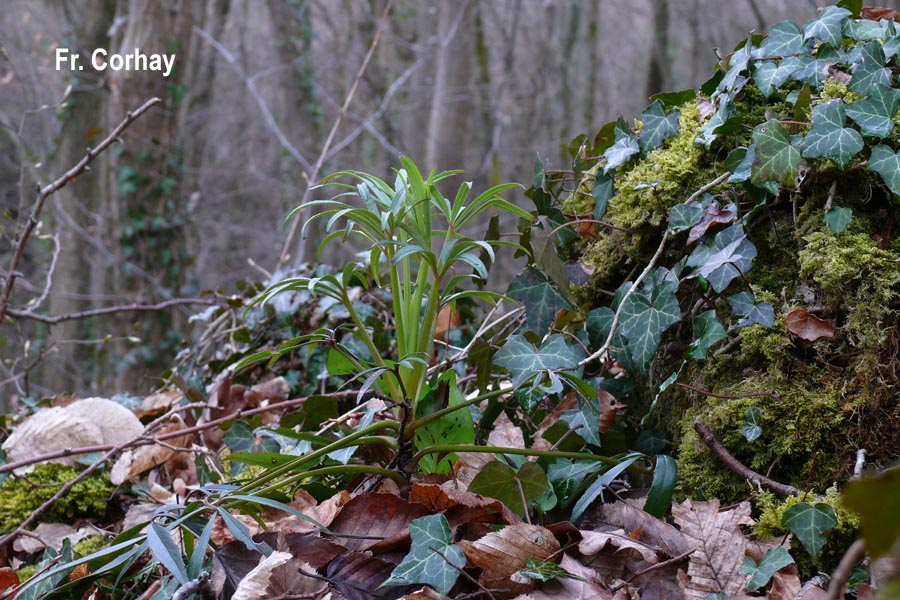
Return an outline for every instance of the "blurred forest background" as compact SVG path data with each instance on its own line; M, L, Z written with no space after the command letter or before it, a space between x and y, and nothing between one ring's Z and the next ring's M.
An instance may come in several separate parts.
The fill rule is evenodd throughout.
M320 152L380 26L387 0L3 0L0 23L0 190L3 265L8 264L17 224L34 203L35 189L65 172L132 110L154 95L164 101L126 131L124 143L100 157L89 172L51 198L21 268L10 306L22 311L51 316L122 304L153 304L214 289L230 295L242 279L259 280L279 268L315 259L316 240L285 248L284 215L300 201L322 153L321 175L347 167L386 176L405 152L424 168L463 169L477 190L502 181L530 182L538 155L548 168L567 168L565 144L578 133L594 134L607 120L636 116L655 92L698 86L710 76L717 47L726 53L749 32L789 18L803 22L815 16L815 1L798 0L394 0L369 63L328 150ZM168 310L64 321L54 325L17 317L0 332L0 408L14 399L66 391L107 395L149 389L190 334L189 315L205 307L185 305ZM55 71L56 47L81 51L84 66L95 47L115 52L176 53L175 71L168 79L155 72ZM501 261L497 287L513 275L513 261Z

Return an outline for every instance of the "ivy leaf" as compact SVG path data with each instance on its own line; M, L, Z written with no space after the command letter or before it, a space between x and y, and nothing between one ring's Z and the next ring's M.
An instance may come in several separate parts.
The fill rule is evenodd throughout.
M687 204L679 204L673 207L670 212L668 230L671 234L676 234L694 227L702 218L704 214L704 209L713 201L711 196L705 199L705 203L701 201L693 201Z
M566 505L583 482L589 477L603 468L604 464L598 461L558 459L547 467L547 478L558 498L561 505Z
M687 266L698 267L698 274L706 279L717 293L721 293L730 283L734 279L750 269L757 252L755 247L746 236L742 225L738 223L716 234L715 238L710 242L698 245L697 249L688 257Z
M513 512L520 517L524 517L526 512L535 500L551 491L547 476L541 467L533 462L526 461L517 471L505 463L498 461L492 461L485 464L468 486L468 491L499 500ZM523 506L523 495L525 502L528 506Z
M625 300L621 309L620 324L623 337L627 340L627 347L630 355L642 371L646 369L656 352L663 332L680 320L681 314L677 298L673 292L675 287L669 282L661 282L649 290L633 293Z
M573 348L568 345L561 334L554 334L548 337L537 350L523 335L517 334L510 337L504 346L498 350L494 357L494 364L507 369L511 374L513 387L518 388L534 376L543 371L550 371L575 365L580 359Z
M847 228L852 218L852 209L836 206L834 206L825 212L825 223L833 233L838 234L843 233Z
M767 37L763 40L759 47L758 56L763 58L775 56L786 56L803 53L806 49L806 46L801 28L796 22L790 20L786 20L770 26Z
M752 39L748 38L741 48L732 53L729 59L728 69L717 87L717 91L726 92L729 98L733 98L745 85L747 78L741 75L747 68L752 48Z
M643 508L644 512L661 519L669 508L677 480L677 463L673 458L667 455L658 455L656 459L652 483Z
M710 119L704 126L695 138L695 143L704 145L708 149L721 132L719 128L725 128L730 120L736 117L734 103L724 96L719 99L719 105L716 111Z
M841 500L853 510L859 513L867 552L875 559L889 552L900 537L900 514L893 503L884 501L888 498L900 498L900 468L895 467L873 476L849 482Z
M665 107L662 100L657 99L653 102L642 112L640 117L643 127L638 141L640 149L645 154L658 147L667 139L673 137L678 133L680 124L679 120L681 113L677 108L666 113Z
M882 178L887 186L895 195L900 196L900 157L889 147L880 143L872 149L869 161L867 166L868 170L878 173Z
M517 572L517 575L542 582L547 582L557 578L564 579L572 579L584 582L587 580L571 573L564 569L558 564L533 558L527 558L525 561L526 568Z
M827 6L822 11L818 18L806 24L804 28L804 40L812 38L827 44L834 48L839 48L841 44L843 23L847 18L851 16L851 12L845 9L834 6Z
M900 107L900 90L879 84L872 87L867 98L846 105L846 113L849 118L858 124L864 135L879 138L887 137L892 133L894 125L892 119Z
M745 416L745 419L739 429L739 431L745 438L748 442L752 442L760 437L762 430L761 426L759 425L761 417L761 411L758 407L752 406L747 409Z
M774 309L771 304L765 302L756 304L754 299L751 293L745 291L733 295L728 298L729 304L731 305L733 314L739 318L736 327L745 327L756 324L762 325L770 329L774 323Z
M545 334L553 322L559 310L572 308L571 304L552 286L538 270L533 267L528 267L510 283L507 292L507 296L521 303L525 308L527 320L526 328L541 336Z
M588 334L592 349L600 348L608 337L614 316L614 311L608 307L601 307L591 311L585 321L585 329ZM627 344L621 332L621 326L619 326L614 333L611 344L615 348L624 349L620 351L613 351L612 354L615 359L622 363L626 370L631 371L639 368L625 349Z
M801 502L790 507L784 514L782 518L782 526L790 530L800 541L813 558L817 558L824 544L824 534L835 527L838 523L833 507L823 503L818 503L813 506L805 502Z
M752 576L746 587L747 591L753 591L761 588L768 584L774 574L781 569L789 565L794 564L794 560L783 546L778 546L767 551L760 559L759 565L751 557L745 557L739 573Z
M729 224L734 220L737 214L737 210L736 205L732 202L725 207L721 209L716 201L705 206L701 220L691 229L686 244L691 245L703 237L710 228L715 225Z
M883 49L879 42L868 42L859 46L860 58L853 67L853 75L848 87L852 91L867 95L878 85L891 86L890 70L884 67L885 58Z
M756 155L751 179L751 183L759 183L771 180L775 180L786 185L791 185L795 176L801 157L800 150L791 143L791 137L788 131L781 125L777 119L772 119L756 127L752 135L756 150Z
M697 95L696 91L693 89L687 89L683 90L670 92L663 92L655 94L650 97L651 103L659 99L667 109L681 106L695 99Z
M378 587L420 584L431 585L439 594L447 594L456 582L460 571L466 565L466 559L461 549L452 543L451 531L446 517L442 514L423 516L413 520L409 523L409 530L412 543L409 554L399 563L389 578Z
M748 148L738 148L732 151L727 158L725 164L725 168L733 174L728 178L727 183L741 183L749 181L751 177L753 163L755 159L755 147L752 143Z
M753 76L755 84L764 95L767 98L777 91L784 83L788 81L801 66L797 61L783 60L778 62L774 61L761 61L756 63L753 68Z
M802 82L819 89L830 74L828 68L834 63L808 55L802 55L788 58L783 62L789 63L794 70L791 79Z
M847 169L854 156L863 148L863 140L861 134L854 129L844 127L845 117L842 99L836 99L825 103L817 105L813 108L812 127L805 139L802 148L802 155L806 158L826 157L842 170Z
M593 217L596 220L602 220L606 213L609 201L615 194L614 183L614 177L600 172L598 169L592 190L595 203Z
M717 319L715 310L710 310L697 316L693 324L694 332L697 338L692 341L687 352L688 356L695 359L706 359L709 348L726 337L726 332L724 328Z
M615 142L605 151L603 155L606 160L606 164L604 168L604 174L608 173L625 163L634 155L640 152L640 148L636 137L633 133L629 131L627 125L624 120L620 118L615 129Z

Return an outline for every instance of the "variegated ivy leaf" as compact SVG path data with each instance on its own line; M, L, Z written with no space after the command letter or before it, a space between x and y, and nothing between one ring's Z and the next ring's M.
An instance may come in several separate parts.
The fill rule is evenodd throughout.
M806 44L804 41L803 33L799 25L795 21L786 20L774 25L769 28L767 37L761 43L757 55L763 58L776 56L780 56L784 57L802 53L806 51Z
M700 131L695 138L695 143L704 145L707 149L719 135L719 129L727 127L727 123L736 116L736 112L733 102L726 96L721 96L718 100L718 109Z
M643 127L638 141L641 150L645 154L658 147L667 139L677 135L679 128L680 110L676 109L671 110L667 113L662 100L657 99L641 113L641 120Z
M851 16L851 12L846 9L836 6L826 6L822 11L817 19L806 24L804 28L804 40L812 38L829 45L834 48L839 48L841 43L843 23Z
M564 337L559 334L550 335L537 349L522 335L517 334L509 337L506 343L494 356L494 364L508 370L512 378L512 384L514 388L518 388L540 373L574 366L583 358L573 347L567 344Z
M896 196L900 196L900 157L888 146L881 144L873 147L867 167L868 169L877 173L881 176L887 186Z
M884 67L885 59L884 52L880 43L876 42L868 42L860 46L860 57L853 67L853 75L848 87L852 91L868 95L876 85L891 86L891 71Z
M717 318L715 310L711 310L698 315L695 319L693 325L695 336L698 336L691 343L688 349L688 356L695 359L705 359L709 350L712 346L726 337L726 331Z
M782 517L782 525L791 531L800 541L813 558L817 558L825 542L824 534L834 528L838 524L834 509L829 505L822 503L812 505L802 502L789 507Z
M732 308L733 315L739 318L735 327L741 328L756 324L762 325L770 329L774 323L774 309L771 304L764 302L757 304L752 294L745 291L729 296L728 301Z
M772 119L756 127L752 136L756 151L756 155L751 180L753 184L774 180L786 185L791 185L796 174L801 158L800 150L793 145L790 134L780 123L777 119Z
M734 52L729 59L728 69L717 87L717 91L726 93L729 98L733 98L743 87L748 79L741 74L747 69L752 49L752 43L751 38L748 38L742 47Z
M724 291L733 280L750 269L757 252L755 247L746 236L742 225L739 223L717 233L713 240L698 245L697 249L688 257L687 266L698 267L697 274L705 278L717 293Z
M872 137L881 138L889 136L893 130L893 123L892 118L900 108L900 90L878 84L870 89L868 97L846 106L846 115L852 120L858 124L863 134Z
M621 332L626 341L626 346L631 357L640 369L645 371L656 352L663 332L681 319L681 314L677 298L674 293L678 285L677 280L673 281L674 277L667 269L656 269L652 276L647 278L642 289L637 290L625 299L621 308L620 321Z
M559 310L573 307L540 272L532 267L528 267L510 283L506 294L511 298L519 302L525 307L526 315L526 328L542 336L546 333L553 322Z
M624 164L633 156L641 151L636 137L629 129L624 120L620 118L615 128L615 142L605 151L603 155L606 160L604 168L604 175Z
M779 61L769 60L771 61L760 61L754 64L753 71L754 82L761 92L768 98L793 76L796 71L802 66L796 61L785 60Z
M863 138L855 129L844 127L845 117L842 99L836 99L825 103L817 105L813 108L812 127L805 139L802 148L802 155L806 158L814 158L823 157L827 158L837 165L842 170L847 168L856 154L863 148Z
M449 523L444 515L437 514L417 518L410 522L409 531L412 544L409 554L400 562L382 586L389 586L419 584L426 584L432 587L440 594L447 594L455 583L462 568L466 563L466 558L461 549L453 543Z

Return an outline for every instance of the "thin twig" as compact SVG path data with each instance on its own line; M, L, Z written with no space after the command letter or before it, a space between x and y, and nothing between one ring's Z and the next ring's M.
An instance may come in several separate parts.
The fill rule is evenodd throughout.
M691 548L691 549L679 555L658 563L652 565L637 572L633 573L626 579L619 584L610 588L610 592L614 594L620 589L646 573L680 562L692 554L696 548Z
M722 399L741 399L755 397L768 397L779 401L782 397L776 392L752 392L740 394L723 394L715 393L683 383L677 382L676 386L707 396Z
M388 16L393 0L387 0L376 31L371 44L333 124L319 155L309 174L306 189L300 203L301 206L306 204L312 189L313 183L317 181L326 156L370 61L379 42L388 20ZM290 258L290 251L297 233L299 224L306 221L308 217L308 208L303 208L293 219L279 258L279 265L285 266ZM303 245L300 243L295 263L303 262Z
M7 311L10 316L37 321L48 324L55 324L66 321L77 320L126 312L151 312L164 310L170 307L181 305L200 305L211 306L220 305L218 301L210 299L192 298L176 298L151 305L136 304L112 306L52 316L38 314L28 310L21 310L11 309Z
M837 600L842 597L841 593L844 586L847 582L856 564L860 562L865 556L865 547L863 539L858 539L851 545L842 558L839 564L835 570L830 581L827 593L826 600Z
M784 496L792 496L801 494L799 489L793 486L775 481L750 469L738 461L715 437L713 433L703 421L696 421L693 427L707 446L712 450L727 467L737 474L755 484L763 485Z
M45 202L49 197L82 174L94 160L119 138L126 128L145 112L162 100L153 97L136 110L127 112L126 116L112 132L95 147L87 149L85 156L74 166L53 182L41 188L28 219L24 222L17 238L16 246L10 261L6 279L0 298L0 327L8 314L9 302L17 274L17 270L22 260L25 248L35 228L38 224Z
M211 584L211 575L207 572L202 572L198 577L183 584L172 595L171 600L185 600L194 594L198 594L204 600L214 600L216 596L215 592Z

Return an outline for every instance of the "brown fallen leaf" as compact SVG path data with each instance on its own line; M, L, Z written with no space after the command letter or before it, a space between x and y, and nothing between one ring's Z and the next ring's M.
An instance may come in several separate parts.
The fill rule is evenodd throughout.
M452 306L448 304L441 308L436 321L435 338L440 340L445 339L448 332L452 329L458 327L462 324L462 319L460 315Z
M287 552L276 551L262 559L256 568L251 571L241 580L232 596L232 600L260 600L277 597L286 594L313 597L325 591L328 582L301 574L301 571L311 573L313 568L304 562L297 559Z
M184 397L184 393L177 389L173 389L169 388L156 392L145 397L140 406L135 411L136 416L140 419L159 416L167 411Z
M591 555L596 554L605 548L611 547L617 551L630 551L634 552L647 562L653 564L659 561L655 549L641 542L634 540L627 536L623 529L614 529L609 531L582 531L582 540L578 547L579 551L584 555Z
M366 550L378 544L383 544L397 538L397 542L402 544L403 539L408 545L409 533L409 524L412 520L432 513L424 506L409 502L395 495L370 493L355 497L348 502L330 525L330 529L335 533L359 537L351 538L343 538L344 545L351 550Z
M466 491L449 488L434 484L422 484L414 483L409 496L409 501L420 504L426 507L430 513L440 512L444 514L452 528L472 522L500 524L509 524L520 523L521 519L513 513L500 501Z
M810 313L806 309L800 308L795 308L789 312L785 319L785 326L788 331L807 341L812 341L824 337L830 338L834 336L834 326L828 321L820 318Z
M542 527L524 524L509 526L498 532L490 533L473 542L466 540L459 541L459 545L471 564L482 569L481 584L490 589L509 589L509 597L526 592L531 588L531 584L514 583L510 578L513 574L526 567L526 559L551 560L561 548L553 533Z
M597 389L600 411L598 420L600 433L606 433L611 427L617 414L624 406L618 402L614 396L607 391L602 389Z
M115 485L120 485L127 481L135 481L145 472L164 465L177 455L177 448L189 448L192 443L190 435L167 439L165 446L157 444L142 446L134 450L125 451L116 462L110 472L110 481ZM179 415L173 415L167 425L159 431L158 435L173 433L186 428L186 424Z
M876 21L883 19L893 20L899 22L900 22L900 13L893 9L882 7L863 7L860 11L860 18Z
M740 525L748 525L754 523L750 517L750 503L745 501L730 510L720 511L719 501L695 502L689 499L680 504L672 503L672 516L682 532L696 547L690 557L687 573L679 571L679 582L685 590L685 597L690 600L704 600L711 594L724 593L729 596L737 595L744 590L750 576L739 573L746 552L747 541L740 529Z
M775 573L772 578L772 583L768 593L768 600L793 600L797 597L801 590L802 585L799 576L799 572L796 564L791 564Z
M349 552L340 556L331 562L327 568L326 577L342 596L350 600L386 600L395 598L406 590L411 590L413 586L397 587L393 586L379 589L380 585L389 577L396 565L363 552Z
M599 515L602 521L614 527L621 528L631 537L652 547L659 548L670 558L684 554L693 548L693 543L684 536L678 529L630 504L621 501L613 503L601 505Z
M721 209L714 203L705 207L700 221L690 230L686 244L691 246L703 236L711 226L719 224L727 224L733 221L737 213L736 207L734 203L729 203L725 208Z

